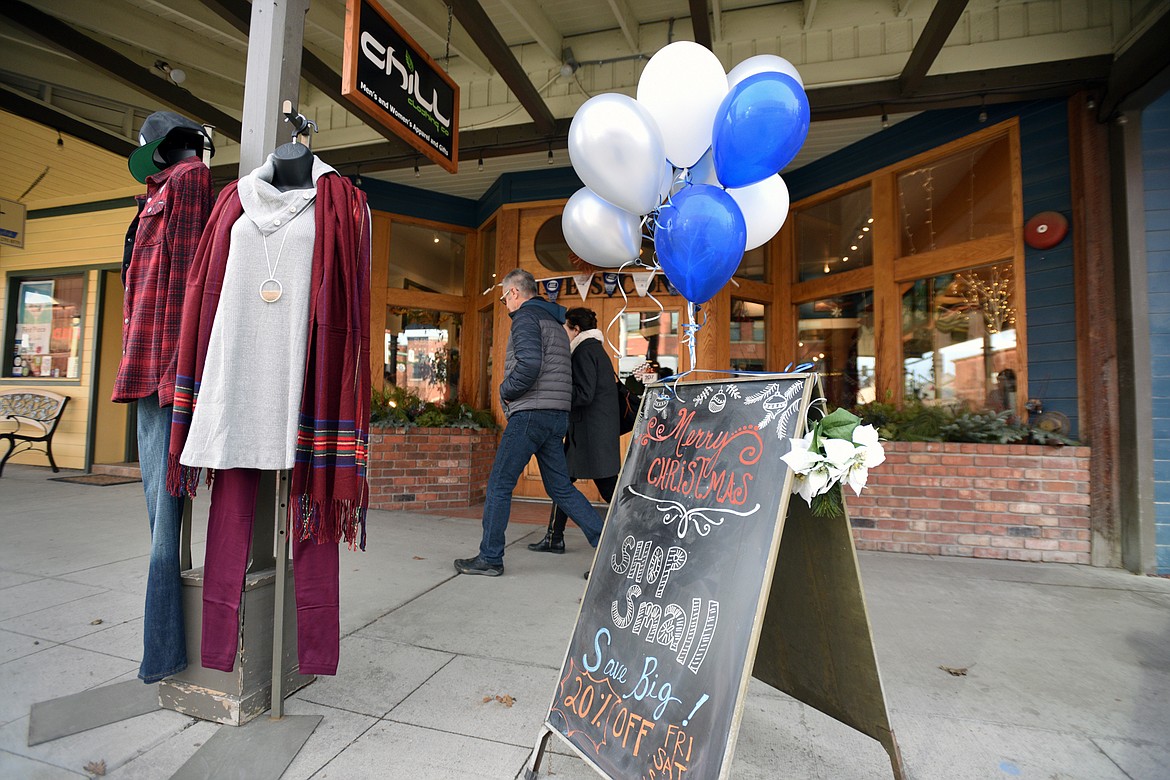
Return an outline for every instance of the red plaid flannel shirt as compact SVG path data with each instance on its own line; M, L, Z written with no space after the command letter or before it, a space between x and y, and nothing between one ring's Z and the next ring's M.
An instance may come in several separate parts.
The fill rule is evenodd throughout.
M129 402L158 392L160 406L171 405L173 400L180 322L188 272L212 206L211 171L195 156L176 163L147 179L147 196L140 214L131 261L125 279L123 341L123 353L112 397L113 402Z

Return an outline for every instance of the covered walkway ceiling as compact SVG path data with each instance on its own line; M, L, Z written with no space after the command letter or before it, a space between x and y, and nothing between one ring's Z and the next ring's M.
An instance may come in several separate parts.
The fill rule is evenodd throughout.
M1170 87L1170 0L792 0L769 3L747 0L381 0L383 5L452 76L461 88L460 174L451 175L420 159L409 146L351 112L339 93L345 0L312 0L306 24L300 108L321 128L314 149L343 173L381 178L467 197L477 197L504 171L544 167L552 149L556 165L569 164L563 151L572 114L589 95L617 91L633 95L645 60L672 40L688 39L708 45L728 68L755 53L779 54L795 64L806 83L814 120L807 147L792 165L797 167L880 130L884 114L892 123L921 110L1061 96L1094 89L1101 121ZM245 0L6 0L0 4L0 110L41 125L46 145L56 145L57 130L122 158L130 152L142 119L164 107L217 126L220 142L213 164L218 179L235 177L242 102L250 3ZM66 198L84 201L134 185L127 175L92 175L83 186L43 174L42 151L0 147L0 197L17 198L41 175L25 202ZM26 126L10 115L5 125Z

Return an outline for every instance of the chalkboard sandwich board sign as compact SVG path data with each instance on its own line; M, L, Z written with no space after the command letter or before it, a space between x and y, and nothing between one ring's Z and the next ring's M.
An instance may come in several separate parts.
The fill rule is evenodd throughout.
M546 721L529 764L528 778L536 778L548 737L554 732L603 776L617 778L727 778L747 687L765 625L793 476L781 458L790 448L790 438L802 436L809 404L820 387L816 374L789 374L650 387L646 393ZM775 643L780 666L759 677L783 689L801 687L779 683L789 671L782 639ZM855 646L873 662L867 623L852 632ZM865 732L883 734L889 730L874 663L881 723ZM851 725L851 708L835 701L823 709ZM850 536L844 549L857 572ZM814 690L826 690L823 681L805 681L796 676ZM860 600L859 580L847 589ZM816 695L800 697L796 696L817 707ZM868 678L859 687L873 691Z

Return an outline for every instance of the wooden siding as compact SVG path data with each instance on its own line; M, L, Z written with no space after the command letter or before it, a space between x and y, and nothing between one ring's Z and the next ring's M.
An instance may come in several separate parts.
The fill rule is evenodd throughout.
M925 112L856 143L814 163L784 174L793 203L1013 117L1019 118L1025 220L1039 211L1056 210L1070 217L1071 202L1066 101L1048 100L1034 102L986 106L987 122L978 122L978 108ZM1025 277L1029 396L1042 400L1045 409L1063 412L1070 418L1074 436L1079 431L1073 257L1073 242L1067 239L1050 251L1026 250Z
M71 400L54 438L54 455L60 467L75 469L85 468L93 365L96 349L96 325L99 313L98 290L99 267L119 267L126 227L133 218L134 208L97 211L73 215L28 220L26 232L26 249L0 247L0 322L8 323L9 281L42 273L56 273L75 268L85 273L85 289L82 328L80 380L0 379L0 387L11 388L45 389L68 396ZM14 457L12 462L47 465L44 454L35 452Z
M1170 573L1170 92L1143 110L1141 135L1144 188L1146 257L1149 309L1152 384L1151 395L1153 418L1151 422L1154 450L1154 480L1156 562L1160 574Z

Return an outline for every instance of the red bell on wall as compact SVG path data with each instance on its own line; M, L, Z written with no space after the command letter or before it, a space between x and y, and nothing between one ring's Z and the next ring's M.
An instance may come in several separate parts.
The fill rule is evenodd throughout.
M1068 233L1068 223L1066 218L1058 212L1052 211L1045 211L1036 214L1025 223L1024 242L1030 247L1036 249L1049 249L1060 243Z

